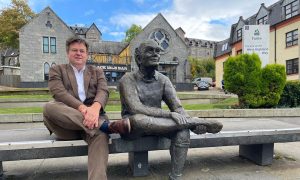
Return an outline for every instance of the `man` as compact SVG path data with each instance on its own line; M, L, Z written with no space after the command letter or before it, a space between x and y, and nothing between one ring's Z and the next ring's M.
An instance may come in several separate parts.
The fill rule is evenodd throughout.
M88 57L88 43L84 40L78 37L73 37L67 40L66 45L67 56L69 60L69 64L62 64L51 67L49 74L49 90L53 95L54 101L47 103L44 108L44 122L51 135L52 131L56 135L58 139L67 140L84 138L88 144L88 180L103 180L107 179L106 172L108 157L108 133L116 133L125 134L130 131L129 119L125 119L109 123L106 116L105 117L104 108L108 99L109 93L103 70L97 67L85 65Z
M122 107L122 117L130 119L131 129L131 133L121 137L131 139L146 135L162 135L171 139L170 153L171 157L171 171L169 175L169 179L178 179L181 177L190 141L190 136L189 129L198 134L207 133L205 132L216 133L222 129L222 125L216 121L207 121L203 119L189 117L182 107L172 84L168 78L156 70L160 59L160 52L162 50L156 42L152 40L147 40L138 47L135 52L135 60L140 70L124 75L120 81L120 92ZM163 100L171 111L164 110L160 107Z

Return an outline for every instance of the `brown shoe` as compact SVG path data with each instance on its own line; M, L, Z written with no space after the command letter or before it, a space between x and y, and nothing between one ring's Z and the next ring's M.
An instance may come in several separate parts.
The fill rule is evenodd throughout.
M127 118L125 119L118 120L116 121L112 121L109 123L109 127L108 128L111 134L112 133L126 134L130 133L131 128L129 119Z

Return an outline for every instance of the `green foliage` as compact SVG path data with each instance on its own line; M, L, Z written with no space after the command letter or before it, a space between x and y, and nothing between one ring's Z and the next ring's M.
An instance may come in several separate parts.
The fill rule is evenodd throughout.
M19 32L20 28L24 25L31 19L35 16L34 12L32 11L28 5L27 0L11 0L11 4L9 8L1 9L0 12L0 47L1 49L6 48L18 48L19 44Z
M142 27L134 24L132 24L132 25L126 32L126 36L124 40L122 41L129 42L135 37L142 31Z
M262 69L262 88L263 96L265 103L264 107L273 107L277 105L279 101L285 85L286 79L285 67L281 65L271 64L269 65L268 65Z
M198 58L188 57L188 59L191 65L191 73L193 78L200 77L210 77L213 79L215 79L215 62L213 58L208 58L202 59Z
M225 89L230 92L238 95L239 101L239 106L243 108L248 107L252 108L265 107L272 107L276 106L280 98L286 79L285 71L284 66L280 65L272 64L274 65L268 65L261 70L261 62L258 55L254 54L251 55L247 54L243 54L238 56L227 58L229 59L225 62L224 71L224 79Z
M279 102L278 105L280 107L299 107L300 105L300 81L288 81L285 85L284 89Z

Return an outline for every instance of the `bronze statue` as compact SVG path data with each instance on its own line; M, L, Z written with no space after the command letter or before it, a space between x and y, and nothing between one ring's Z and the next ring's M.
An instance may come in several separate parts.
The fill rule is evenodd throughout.
M190 130L197 134L210 133L218 133L222 128L222 124L216 121L202 119L200 118L190 117L184 110L177 96L174 88L168 77L160 73L156 70L159 63L161 49L157 42L149 40L141 43L139 47L135 49L135 60L140 70L125 74L120 81L120 92L122 107L122 118L129 118L131 126L131 130L130 134L122 135L123 138L131 139L147 135L165 136L171 139L170 151L172 168L168 178L173 179L178 179L181 177L185 162L190 141ZM171 111L162 109L161 106L162 101L164 101Z

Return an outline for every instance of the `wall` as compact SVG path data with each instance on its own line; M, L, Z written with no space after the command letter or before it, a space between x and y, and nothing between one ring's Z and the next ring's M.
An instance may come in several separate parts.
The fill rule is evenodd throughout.
M223 64L227 59L228 57L229 59L229 55L227 54L225 54L219 57L215 60L215 66L216 70L215 68L216 76L216 82L215 80L216 86L217 88L221 88L222 86L221 82L223 79L224 70L224 66Z
M286 33L287 33L296 29L298 29L298 39L299 41L300 23L300 18L298 18L297 21L289 22L291 24L285 24L276 28L276 64L280 64L286 66L286 60L294 59L295 58L299 58L299 45L289 46L291 47L286 47ZM275 53L275 49L274 45L275 41L275 30L272 30L270 36L271 41L270 48L270 63L275 63ZM299 73L294 75L289 75L287 76L287 80L294 80L299 79Z

